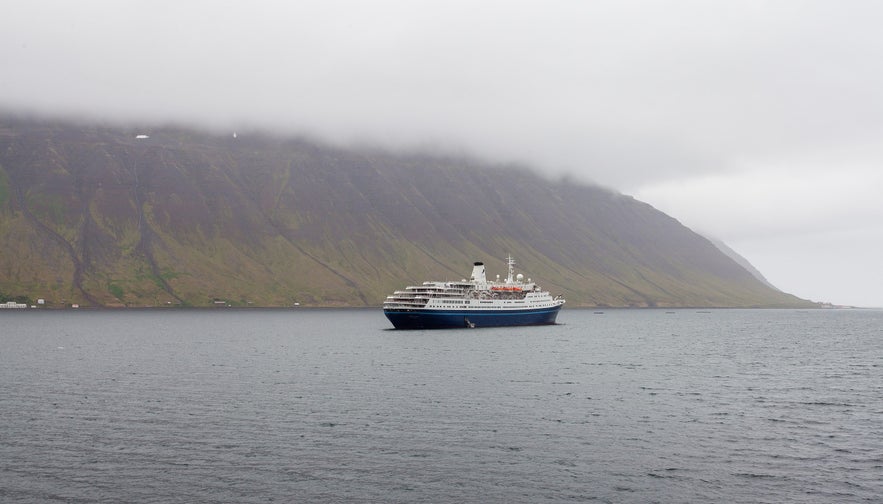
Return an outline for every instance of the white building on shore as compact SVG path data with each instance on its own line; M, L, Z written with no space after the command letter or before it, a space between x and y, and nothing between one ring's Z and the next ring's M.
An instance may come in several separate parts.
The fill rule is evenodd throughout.
M0 303L0 309L24 309L29 308L27 304L18 303L14 301L10 301L5 303Z

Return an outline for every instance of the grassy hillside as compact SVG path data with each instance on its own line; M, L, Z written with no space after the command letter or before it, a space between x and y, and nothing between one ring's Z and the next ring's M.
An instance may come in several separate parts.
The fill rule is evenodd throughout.
M0 119L0 292L46 299L55 305L75 303L98 306L212 306L218 300L234 305L274 306L303 305L340 306L378 306L393 289L428 279L459 279L468 275L474 260L486 261L490 274L504 273L506 254L514 254L523 272L554 292L566 295L571 306L805 306L809 303L766 286L700 236L645 203L597 187L547 180L518 167L486 165L465 159L342 150L302 140L243 135L235 138L173 128L145 130L22 121Z

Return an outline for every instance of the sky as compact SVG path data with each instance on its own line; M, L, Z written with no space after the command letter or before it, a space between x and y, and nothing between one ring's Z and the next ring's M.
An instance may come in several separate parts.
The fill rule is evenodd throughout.
M616 1L344 0L252 1L6 0L0 18L0 109L88 119L180 123L229 131L255 129L311 136L339 144L374 144L393 149L421 148L470 154L489 161L526 163L546 175L602 185L646 202L701 233L720 239L746 258L780 289L807 299L846 305L883 307L883 202L883 10L883 2L858 0Z

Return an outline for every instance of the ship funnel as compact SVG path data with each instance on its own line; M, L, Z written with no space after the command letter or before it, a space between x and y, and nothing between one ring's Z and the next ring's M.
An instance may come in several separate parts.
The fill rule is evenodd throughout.
M471 276L471 280L477 282L486 282L486 276L485 267L482 262L475 262L474 264L473 271Z

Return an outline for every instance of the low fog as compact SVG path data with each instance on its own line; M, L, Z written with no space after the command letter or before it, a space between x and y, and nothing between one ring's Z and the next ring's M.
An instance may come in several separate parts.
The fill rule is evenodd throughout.
M250 3L14 0L6 3L0 24L0 109L56 116L141 123L176 122L222 130L261 129L280 133L307 134L335 143L373 143L387 148L453 150L492 160L526 162L545 174L604 185L646 201L700 232L720 238L753 263L777 287L810 300L883 307L883 271L874 255L883 248L883 169L883 98L883 35L878 26L883 4L867 1L701 1L495 2L315 1Z

